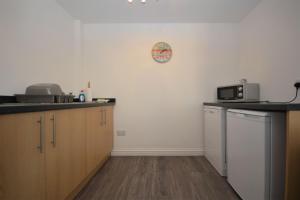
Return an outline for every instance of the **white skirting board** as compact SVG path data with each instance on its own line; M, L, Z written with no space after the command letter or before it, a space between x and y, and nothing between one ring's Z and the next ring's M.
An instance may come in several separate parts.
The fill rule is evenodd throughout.
M113 149L112 153L110 154L113 156L200 156L204 155L204 152L202 148L180 148L172 149L168 148L164 149L164 148L159 149L153 148L124 148L120 149Z

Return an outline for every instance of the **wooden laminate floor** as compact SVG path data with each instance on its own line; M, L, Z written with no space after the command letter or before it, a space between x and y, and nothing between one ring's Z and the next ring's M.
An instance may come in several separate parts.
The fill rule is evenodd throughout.
M108 161L76 198L78 200L235 200L239 199L231 188L222 177L218 175L216 171L212 167L204 157L111 157Z

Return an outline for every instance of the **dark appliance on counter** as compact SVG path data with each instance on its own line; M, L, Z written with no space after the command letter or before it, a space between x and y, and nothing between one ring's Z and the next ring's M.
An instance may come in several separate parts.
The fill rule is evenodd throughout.
M35 84L30 86L26 88L26 90L25 94L16 94L16 101L19 103L69 103L73 102L74 97L72 94L68 95L66 95L58 84L48 83L42 83L40 84Z
M0 104L9 103L18 103L16 101L16 97L14 96L6 96L0 95Z

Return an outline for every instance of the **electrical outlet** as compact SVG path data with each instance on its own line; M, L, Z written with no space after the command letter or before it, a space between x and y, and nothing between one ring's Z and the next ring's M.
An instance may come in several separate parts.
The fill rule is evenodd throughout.
M300 81L297 81L294 85L297 89L300 88Z
M124 130L118 130L116 131L117 135L118 136L126 136L126 131Z

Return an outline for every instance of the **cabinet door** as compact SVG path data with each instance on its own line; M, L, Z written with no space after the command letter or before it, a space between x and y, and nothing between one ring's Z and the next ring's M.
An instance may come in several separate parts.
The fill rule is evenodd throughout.
M86 157L85 151L86 147L85 124L85 113L84 109L75 109L73 110L67 110L51 112L46 112L46 119L47 123L46 130L46 148L47 152L46 157L47 183L47 200L59 200L64 199L79 185L86 175Z
M205 156L207 159L213 166L218 172L221 176L226 176L225 163L225 155L226 151L225 146L225 121L224 123L225 115L225 111L219 108L210 108L206 107L204 111L204 138Z
M102 108L104 113L104 123L103 121L104 131L103 138L104 144L103 142L104 147L104 151L105 155L109 155L111 153L113 146L113 107L111 106L107 106Z
M103 159L105 157L105 153L103 147L104 143L103 138L104 133L103 124L104 114L103 110L99 107L95 107L97 108L90 108L86 110L86 121L87 127L86 125L87 135L87 171L88 173L92 172Z
M270 194L267 187L269 185L268 181L270 166L268 162L271 154L270 140L271 133L270 129L271 125L270 122L271 118L257 115L249 114L242 112L235 112L227 111L227 145L228 181L242 199L257 200L264 200L269 199Z
M30 113L26 114L22 114L6 115L0 116L0 192L0 200L31 200L36 199L41 200L45 199L45 182L44 163L45 155L43 130L44 120L44 113Z
M300 181L299 176L300 178L300 112L298 111L291 111L287 113L287 132L286 139L287 137L286 162L286 167L285 196L285 200L289 200L300 199L300 194L299 189Z

